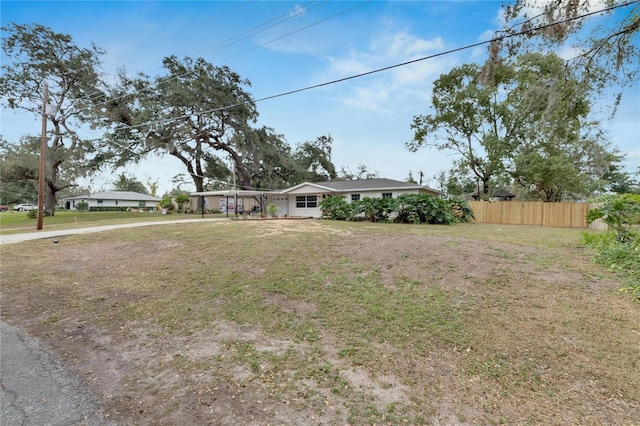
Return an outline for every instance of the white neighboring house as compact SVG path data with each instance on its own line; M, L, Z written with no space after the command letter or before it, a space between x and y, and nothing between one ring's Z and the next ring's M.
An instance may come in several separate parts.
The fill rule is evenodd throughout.
M90 208L107 207L111 208L118 207L125 209L127 208L138 209L145 209L156 208L161 198L135 192L127 191L108 191L97 193L66 198L61 201L65 209L76 210L79 202L86 202Z

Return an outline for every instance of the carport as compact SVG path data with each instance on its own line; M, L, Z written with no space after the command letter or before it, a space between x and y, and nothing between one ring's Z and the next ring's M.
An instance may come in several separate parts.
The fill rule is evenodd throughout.
M279 192L270 192L254 190L218 190L212 191L194 192L190 194L190 208L195 211L205 208L209 210L218 209L229 217L229 213L237 217L240 214L259 214L265 211L270 199L274 195L279 195Z

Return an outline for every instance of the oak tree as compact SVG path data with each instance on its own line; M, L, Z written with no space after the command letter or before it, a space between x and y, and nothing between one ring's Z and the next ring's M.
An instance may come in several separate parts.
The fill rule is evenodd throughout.
M103 51L94 45L87 47L80 47L75 44L71 36L55 32L49 28L36 24L30 25L13 23L3 27L2 49L7 59L2 65L0 84L1 101L6 108L22 110L41 117L44 100L44 84L48 85L49 104L54 107L45 113L48 124L45 182L45 210L53 214L58 193L73 184L73 179L62 179L85 175L94 169L96 163L91 163L96 141L80 133L80 128L93 120L90 113L94 95L105 89L100 72L100 61Z

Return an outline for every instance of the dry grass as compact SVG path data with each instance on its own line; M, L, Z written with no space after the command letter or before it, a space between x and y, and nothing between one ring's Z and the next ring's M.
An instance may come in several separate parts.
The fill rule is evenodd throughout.
M86 378L114 419L126 424L635 424L640 417L640 310L637 302L620 293L613 277L592 264L578 246L580 230L482 225L412 226L282 220L225 222L135 229L61 238L58 244L46 240L2 247L2 317L40 337Z

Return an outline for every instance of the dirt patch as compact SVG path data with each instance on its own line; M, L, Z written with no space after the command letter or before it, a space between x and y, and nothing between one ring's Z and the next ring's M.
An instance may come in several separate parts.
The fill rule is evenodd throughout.
M374 225L336 226L322 222L273 220L196 226L191 230L166 227L162 237L135 230L67 238L58 244L30 243L3 249L2 318L40 338L73 369L83 375L111 418L119 423L148 425L191 424L233 425L304 424L632 424L640 417L640 379L637 362L640 316L637 304L617 293L617 284L605 271L595 270L578 248L554 247L543 248L456 236L453 226L450 235L432 235L417 226L414 233L396 233ZM574 259L570 266L557 260L564 256Z

